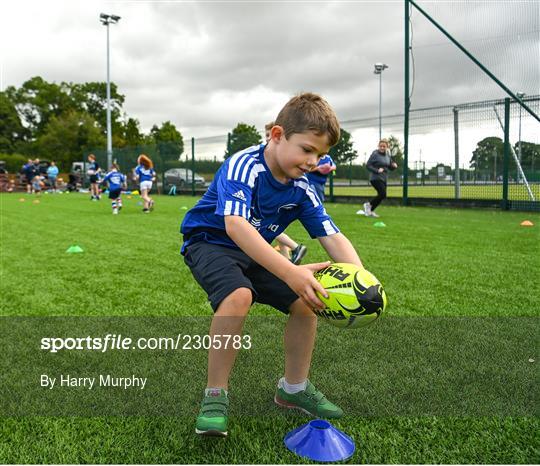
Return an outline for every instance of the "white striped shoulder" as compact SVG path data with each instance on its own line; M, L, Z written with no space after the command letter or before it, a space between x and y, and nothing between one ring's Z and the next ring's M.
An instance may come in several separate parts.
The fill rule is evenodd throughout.
M306 194L312 202L314 207L319 207L320 203L316 194L312 187L305 176L302 177L294 181L294 186L303 189L306 193Z
M225 201L224 215L227 216L234 215L243 217L249 220L249 212L245 203L243 203L236 201Z
M250 147L233 155L228 161L227 180L238 181L247 184L252 188L259 173L266 170L260 160L261 145Z

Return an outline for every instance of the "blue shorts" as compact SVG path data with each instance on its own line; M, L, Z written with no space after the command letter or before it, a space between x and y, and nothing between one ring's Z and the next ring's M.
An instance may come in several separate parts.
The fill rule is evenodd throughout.
M300 297L284 282L250 258L243 251L201 241L189 245L184 254L184 261L191 270L194 277L207 294L213 310L216 311L220 303L235 290L239 288L247 288L252 291L253 301L269 305L288 315L290 306Z
M110 190L109 191L109 196L108 194L109 199L115 200L119 198L121 194L121 187L120 189Z

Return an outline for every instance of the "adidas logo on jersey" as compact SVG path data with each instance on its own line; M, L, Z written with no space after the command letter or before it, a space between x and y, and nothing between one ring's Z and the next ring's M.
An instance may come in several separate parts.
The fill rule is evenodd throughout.
M245 202L246 200L246 198L242 190L240 190L235 193L231 195L236 198Z

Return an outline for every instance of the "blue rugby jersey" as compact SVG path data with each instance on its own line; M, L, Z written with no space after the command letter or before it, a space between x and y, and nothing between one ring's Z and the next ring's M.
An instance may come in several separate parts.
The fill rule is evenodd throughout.
M240 249L226 234L224 217L230 215L242 216L253 225L268 243L285 230L290 223L298 218L312 238L332 235L340 231L325 210L305 176L290 181L286 184L281 183L273 177L264 159L264 151L266 143L246 149L237 153L225 161L216 174L213 181L204 195L194 207L187 212L181 226L181 232L184 236L183 253L188 245L199 241Z
M125 175L117 171L112 171L108 173L107 174L104 179L103 182L107 182L109 186L109 190L112 191L117 190L122 188L122 186L126 179Z
M326 184L327 179L328 175L323 174L317 171L307 173L307 177L310 183ZM317 166L318 166L330 163L331 165L335 165L332 158L327 154L319 160Z
M143 165L138 165L135 170L135 172L138 176L139 178L139 182L148 181L152 181L153 177L155 174L155 172L153 168L146 169Z

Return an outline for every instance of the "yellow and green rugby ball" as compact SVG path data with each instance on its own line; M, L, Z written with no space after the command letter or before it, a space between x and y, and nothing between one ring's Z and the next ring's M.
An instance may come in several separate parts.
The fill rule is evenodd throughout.
M379 280L367 270L354 264L342 263L335 263L313 274L315 277L327 291L328 299L317 293L318 297L325 305L325 309L313 310L317 315L335 326L342 328L357 328L366 326L375 321L385 309L387 304L386 294Z

